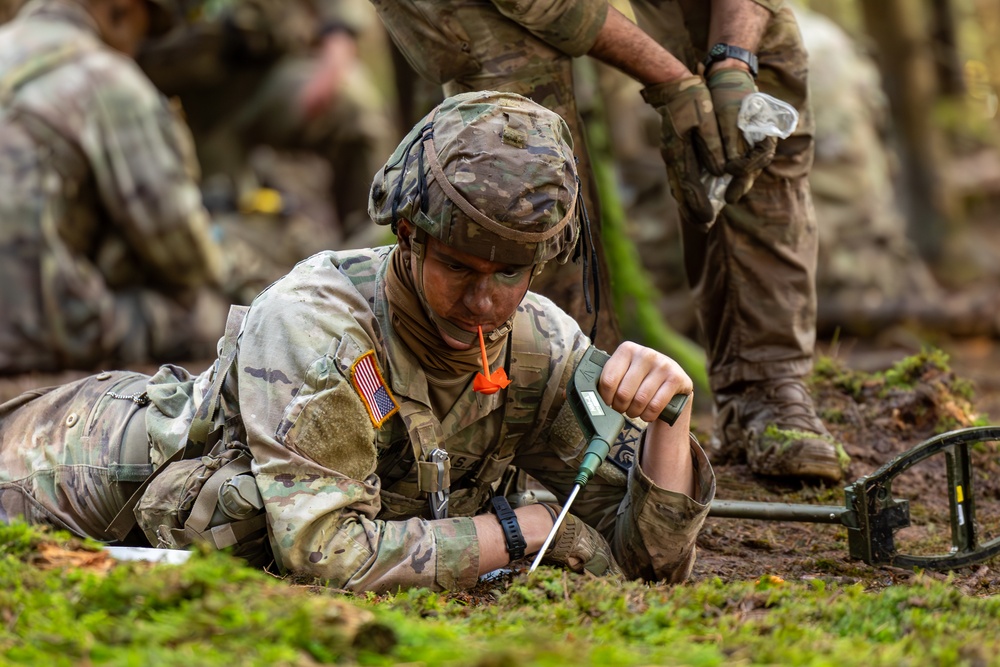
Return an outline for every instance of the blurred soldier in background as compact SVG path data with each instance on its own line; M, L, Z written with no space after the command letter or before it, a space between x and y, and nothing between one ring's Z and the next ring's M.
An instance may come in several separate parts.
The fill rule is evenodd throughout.
M876 65L839 26L825 16L795 6L814 73L810 88L816 111L816 161L810 177L820 230L820 259L817 285L819 294L818 326L821 331L871 336L895 329L897 325L959 336L1000 334L996 289L991 285L968 285L956 293L942 286L912 243L895 188L897 160L892 141L888 103Z
M856 331L854 324L890 304L902 306L904 301L937 301L943 294L907 234L907 225L896 200L893 179L893 155L888 143L888 104L876 66L834 22L816 13L796 6L795 10L810 58L812 72L810 89L816 118L816 159L810 178L819 226L820 240L818 281L820 327L829 331L837 327Z
M304 216L313 219L301 236L305 244L291 262L320 249L348 245L367 245L372 233L366 210L367 189L373 175L396 143L398 132L386 111L386 102L358 56L357 35L378 23L370 6L362 0L226 0L189 3L188 21L164 38L147 44L138 61L162 91L179 99L193 134L205 176L207 201L211 209L253 215ZM247 169L253 151L258 146L312 154L327 161L333 176L324 200L332 202L338 222L314 207L304 210L307 200L315 199L316 186L298 190L297 178L311 169L293 169L295 178L282 178L280 174L289 161L273 151Z
M163 32L171 23L173 6L166 0L34 0L23 7L15 19L0 28L0 251L0 374L201 357L211 354L223 327L226 307L207 289L220 279L220 252L209 236L208 218L195 183L197 168L189 136L171 108L131 59L146 34Z

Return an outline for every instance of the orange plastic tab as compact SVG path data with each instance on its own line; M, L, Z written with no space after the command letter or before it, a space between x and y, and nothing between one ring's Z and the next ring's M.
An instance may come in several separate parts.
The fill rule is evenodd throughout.
M491 375L489 368L486 349L481 326L478 329L478 335L482 357L483 372L476 375L473 382L473 388L475 392L486 394L493 394L502 389L506 388L511 382L508 378L504 369L500 368Z

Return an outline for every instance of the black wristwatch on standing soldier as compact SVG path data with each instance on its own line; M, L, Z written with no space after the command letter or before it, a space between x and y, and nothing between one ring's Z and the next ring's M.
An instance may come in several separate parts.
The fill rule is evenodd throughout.
M707 72L713 64L731 58L741 61L748 65L752 77L756 80L758 73L758 60L755 54L746 49L739 47L723 43L717 43L711 47L703 63Z

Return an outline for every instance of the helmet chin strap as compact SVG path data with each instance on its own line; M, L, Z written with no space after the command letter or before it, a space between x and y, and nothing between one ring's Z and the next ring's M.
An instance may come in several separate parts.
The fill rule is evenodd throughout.
M457 326L446 319L439 316L429 305L425 296L423 284L423 269L426 232L420 228L416 228L415 232L410 241L413 260L416 264L416 288L419 300L432 323L445 333L462 344L475 345L478 341L478 332L470 332ZM513 329L514 313L510 318L499 327L483 334L485 342L494 342L504 337Z

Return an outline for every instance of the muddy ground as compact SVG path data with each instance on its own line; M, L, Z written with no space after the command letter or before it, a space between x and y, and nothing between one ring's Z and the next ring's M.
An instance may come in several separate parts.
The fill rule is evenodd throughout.
M860 341L846 341L823 349L835 362L827 373L818 373L814 388L820 411L831 432L842 441L852 461L845 483L874 472L886 462L938 433L979 423L1000 424L1000 344L987 338L940 342L949 355L951 371L942 369L934 356L898 375L873 372L888 368L915 351L904 346L887 348ZM747 579L769 574L788 579L826 578L878 588L913 576L909 571L889 566L875 567L849 557L846 528L838 525L709 518L699 539L700 555L695 571L695 578ZM951 544L947 475L942 455L916 465L894 480L892 496L910 501L911 526L895 533L897 551L913 555L948 554ZM754 477L744 465L716 465L719 499L806 503L844 507L844 489L780 484ZM997 443L983 443L973 453L977 526L982 541L1000 536L1000 462ZM1000 562L992 562L951 573L954 584L971 594L1000 593ZM695 431L707 433L712 425L710 413L696 415Z

